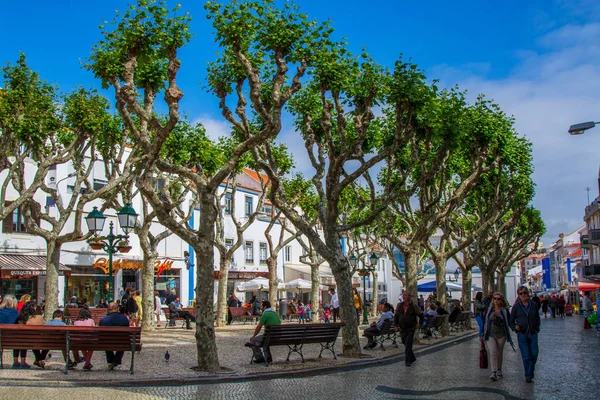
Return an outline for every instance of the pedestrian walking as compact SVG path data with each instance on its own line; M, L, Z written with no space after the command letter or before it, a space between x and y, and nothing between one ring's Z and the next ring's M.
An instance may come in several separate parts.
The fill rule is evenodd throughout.
M589 297L590 293L589 292L585 292L582 302L582 306L581 310L582 310L584 318L584 329L591 329L592 327L587 318L593 311L593 305L591 300Z
M340 318L339 309L339 300L338 295L335 290L335 288L331 288L329 291L331 295L331 309L333 316L333 323L337 322L337 319Z
M557 301L557 313L560 318L564 318L565 314L565 307L566 301L564 298L564 296L560 296Z
M358 292L356 288L353 288L353 295L354 305L356 313L356 317L357 325L360 325L360 316L362 311L363 305L363 303L359 293Z
M520 286L517 291L519 298L512 308L509 321L510 326L517 334L518 343L523 363L525 374L525 383L532 383L535 373L535 367L537 360L539 350L538 345L538 334L541 322L539 312L536 304L530 301L528 291L525 286Z
M474 315L479 327L479 333L480 337L483 335L484 321L486 307L483 301L483 292L477 292L475 297L474 304Z
M487 341L489 352L492 372L490 376L491 381L495 381L503 377L502 371L503 359L503 349L507 340L514 349L514 345L510 334L508 310L508 305L504 297L501 293L495 292L492 297L492 305L488 310L486 314L483 339Z
M554 296L552 296L549 300L549 305L551 312L551 314L552 318L556 318L557 301L558 299Z
M405 291L403 293L403 301L398 304L395 311L394 320L395 325L400 331L402 343L405 345L405 365L409 367L416 361L416 357L412 349L416 326L422 326L424 319L423 312L412 300L411 294Z
M544 318L547 318L547 314L549 309L549 297L547 294L542 301L541 303L542 311L543 315L544 313Z
M162 309L161 300L159 296L159 292L158 291L154 291L154 313L156 317L157 327L161 327L161 322L160 317L162 313Z

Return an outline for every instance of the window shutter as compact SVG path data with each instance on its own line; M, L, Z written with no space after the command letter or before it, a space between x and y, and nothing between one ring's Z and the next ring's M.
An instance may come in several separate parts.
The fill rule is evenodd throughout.
M12 218L13 220L13 214L12 212L7 215L3 221L3 225L2 230L3 233L12 233L13 231ZM5 207L10 205L13 202L5 202Z

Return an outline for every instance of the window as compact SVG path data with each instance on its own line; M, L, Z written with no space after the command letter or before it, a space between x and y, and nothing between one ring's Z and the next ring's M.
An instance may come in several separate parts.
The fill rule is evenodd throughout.
M247 241L245 246L246 246L245 252L246 256L246 263L254 263L253 242L249 241Z
M233 239L225 239L225 245L228 252L233 246ZM233 253L232 255L231 260L232 263L235 262Z
M266 264L267 262L267 244L265 243L260 243L259 246L259 251L260 263L262 264Z
M285 261L287 262L291 262L292 256L291 246L286 246L285 249Z
M253 198L249 196L245 196L245 215L249 217L250 216L252 215L253 211Z
M272 210L272 205L264 204L261 211L263 214L271 216L272 214L273 208Z
M4 233L28 233L24 223L24 215L20 207L16 209L11 214L7 215L3 222L2 231ZM6 202L4 206L8 206L13 202ZM36 222L39 227L40 222L39 218Z
M232 194L229 192L225 194L225 205L224 203L225 209L225 213L227 214L231 214L232 212Z
M93 184L93 189L96 191L101 189L108 184L108 181L101 179L96 179L95 177Z

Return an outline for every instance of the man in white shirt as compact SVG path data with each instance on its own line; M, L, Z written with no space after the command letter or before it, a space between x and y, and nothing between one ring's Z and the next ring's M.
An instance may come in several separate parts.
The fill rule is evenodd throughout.
M339 311L339 303L338 294L336 293L334 288L330 288L331 300L331 305L333 317L333 323L337 322L337 318L340 318Z

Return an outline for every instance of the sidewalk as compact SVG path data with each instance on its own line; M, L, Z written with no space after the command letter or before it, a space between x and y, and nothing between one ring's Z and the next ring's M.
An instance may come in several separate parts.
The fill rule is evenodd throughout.
M124 385L128 383L140 385L146 382L153 385L162 384L178 384L203 381L208 382L260 379L271 377L290 377L317 373L325 371L334 371L340 368L357 368L395 361L404 356L404 348L398 338L398 348L393 347L388 340L385 344L385 352L378 347L372 350L363 350L364 357L358 360L341 357L342 337L338 338L335 345L338 360L334 360L330 352L324 351L321 359L317 358L321 347L317 344L305 345L303 349L305 364L296 353L291 355L290 362L286 361L288 348L279 346L271 348L274 363L267 367L262 364L250 364L251 351L243 345L252 335L256 325L251 323L234 322L234 325L216 329L218 353L222 371L214 375L204 372L198 372L190 369L197 365L194 330L161 327L148 334L142 333L143 348L140 354L135 354L135 375L130 375L131 353L125 352L122 367L113 371L107 369L104 352L96 352L92 358L93 370L88 372L81 369L84 364L79 364L76 370L70 370L68 375L63 375L64 363L61 351L53 351L44 371L34 366L29 370L11 369L12 361L12 351L4 351L3 358L5 369L0 370L0 384L24 384L35 385L42 382L46 385ZM450 336L422 340L422 344L414 346L415 352L421 352L440 345L450 344L474 335L476 331L472 330L457 333L453 332ZM33 354L28 350L27 363L33 364ZM170 357L168 363L164 356L168 350ZM367 340L361 336L361 347ZM360 336L365 327L361 325Z

